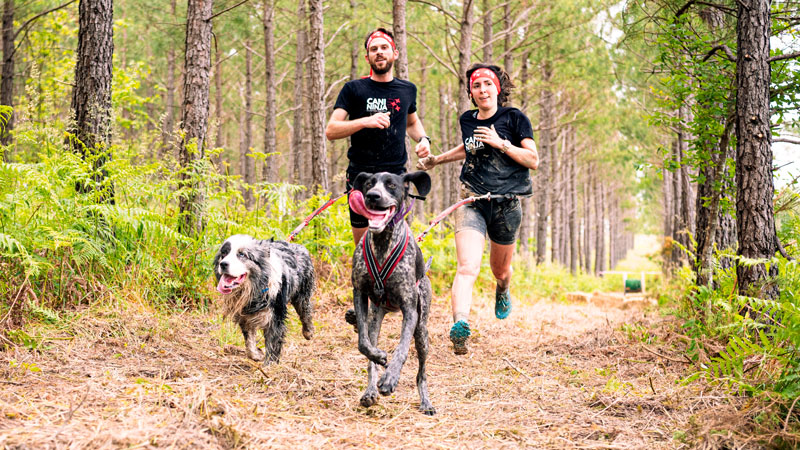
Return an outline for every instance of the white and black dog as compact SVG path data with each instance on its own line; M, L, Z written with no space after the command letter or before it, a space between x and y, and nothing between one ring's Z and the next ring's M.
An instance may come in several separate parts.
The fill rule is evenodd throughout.
M247 356L256 361L263 360L267 364L279 361L286 330L287 307L291 302L301 319L303 337L311 340L314 332L311 296L315 288L315 274L309 253L303 246L275 240L259 240L247 235L235 235L228 238L220 248L214 260L214 272L218 282L217 289L223 296L223 314L239 324L244 336ZM265 341L265 354L257 346L257 334L262 329Z
M419 364L416 380L420 399L419 410L428 415L436 414L429 398L426 377L426 362L429 346L427 325L432 293L422 254L403 216L407 204L409 183L413 183L421 196L427 195L431 187L431 179L426 172L415 172L401 176L383 172L378 174L360 173L355 179L349 201L353 210L369 219L369 229L354 251L352 275L353 294L359 351L369 359L367 388L360 401L361 405L368 407L375 404L379 393L384 396L393 393L399 381L400 372L407 358L411 339L414 338ZM382 320L388 311L402 311L402 327L400 340L387 365L387 353L377 347ZM378 381L376 364L387 368Z

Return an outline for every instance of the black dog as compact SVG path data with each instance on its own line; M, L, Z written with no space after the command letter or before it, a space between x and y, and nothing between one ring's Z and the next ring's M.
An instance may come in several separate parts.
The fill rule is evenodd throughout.
M220 248L214 260L214 270L218 283L217 289L223 296L223 314L239 324L243 334L248 358L258 361L263 360L267 364L279 361L286 330L287 304L291 302L300 317L304 338L309 339L313 338L314 329L312 320L313 308L310 299L315 287L315 274L309 253L303 246L275 240L258 240L246 235L234 235L227 239ZM257 348L257 332L263 330L266 354Z
M383 172L378 174L360 173L356 178L349 202L356 212L368 218L370 228L354 252L352 277L354 305L359 351L369 359L367 388L359 402L367 408L377 402L378 392L384 396L392 393L396 388L401 370L407 358L411 339L413 334L419 362L419 369L416 380L420 398L420 410L429 416L436 413L429 399L426 377L426 360L429 347L427 324L431 300L431 284L425 273L426 269L421 251L402 216L408 195L408 183L413 183L420 195L425 196L431 189L431 180L426 172L417 172L400 176ZM376 347L383 318L387 312L398 310L403 314L400 342L387 366L387 354ZM376 364L387 368L378 382Z

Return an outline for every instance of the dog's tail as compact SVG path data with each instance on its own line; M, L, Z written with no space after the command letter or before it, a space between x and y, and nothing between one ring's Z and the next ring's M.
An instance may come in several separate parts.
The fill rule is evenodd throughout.
M425 266L425 269L423 275L424 277L432 266L432 262L433 256L430 256Z

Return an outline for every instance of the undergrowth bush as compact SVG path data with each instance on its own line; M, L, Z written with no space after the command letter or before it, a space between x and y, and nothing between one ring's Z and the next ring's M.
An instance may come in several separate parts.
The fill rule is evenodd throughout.
M683 329L689 339L687 354L701 369L686 378L686 383L701 378L734 393L763 399L765 403L772 406L759 421L766 431L780 433L780 441L792 445L800 445L800 412L795 406L800 396L800 309L798 305L800 290L800 272L797 261L778 257L768 260L754 260L741 257L728 251L715 253L713 287L694 286L694 273L690 270L681 272L682 284L688 286L676 315L683 318ZM778 278L769 282L778 283L780 294L779 299L769 300L739 295L735 264L745 265L766 264L778 264L779 273ZM791 243L790 250L797 256L796 244L800 229L796 210L785 213L779 235L781 241ZM727 268L719 262L724 259L735 262L734 266Z

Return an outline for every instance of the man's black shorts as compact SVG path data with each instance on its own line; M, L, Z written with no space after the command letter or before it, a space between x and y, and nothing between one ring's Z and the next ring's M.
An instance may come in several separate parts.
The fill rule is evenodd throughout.
M346 189L349 191L353 186L353 182L359 173L365 172L370 173L387 172L399 175L406 174L406 169L404 166L383 168L377 167L359 167L349 166L346 172ZM350 223L353 228L366 228L369 224L367 218L356 213L350 207Z

